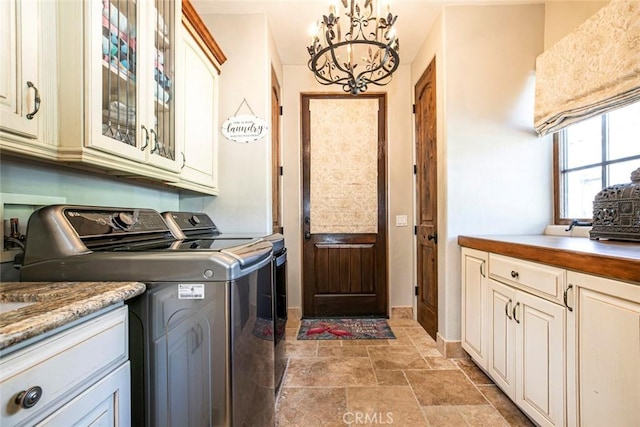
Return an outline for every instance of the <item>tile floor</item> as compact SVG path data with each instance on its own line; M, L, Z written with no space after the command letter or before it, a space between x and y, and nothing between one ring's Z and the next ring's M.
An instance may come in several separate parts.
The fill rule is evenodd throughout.
M289 319L287 331L287 347L288 365L277 402L277 427L299 426L304 427L358 425L429 426L530 426L534 425L519 410L470 359L444 359L438 351L435 342L414 320L392 319L389 323L397 339L393 340L296 340L299 322Z

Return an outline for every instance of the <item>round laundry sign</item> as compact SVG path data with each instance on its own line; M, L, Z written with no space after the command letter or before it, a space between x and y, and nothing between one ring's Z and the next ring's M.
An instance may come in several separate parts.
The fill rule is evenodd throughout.
M221 131L226 138L232 141L239 142L254 142L264 137L268 131L268 126L264 119L251 115L237 115L228 119L223 123Z

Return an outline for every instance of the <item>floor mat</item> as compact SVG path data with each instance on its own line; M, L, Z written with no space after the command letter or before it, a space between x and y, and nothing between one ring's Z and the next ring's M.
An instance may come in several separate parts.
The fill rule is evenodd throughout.
M341 339L345 340L364 339L394 339L396 338L388 324L386 319L372 319L352 318L328 319L302 319L297 338L299 340L330 340Z

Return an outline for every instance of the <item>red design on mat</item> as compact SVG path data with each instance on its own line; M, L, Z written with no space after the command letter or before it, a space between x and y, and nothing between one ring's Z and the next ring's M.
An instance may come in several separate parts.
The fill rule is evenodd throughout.
M340 329L336 326L332 325L328 325L324 323L320 323L321 326L317 327L311 328L305 333L308 335L321 334L325 332L331 333L336 336L352 336L352 333L348 331Z

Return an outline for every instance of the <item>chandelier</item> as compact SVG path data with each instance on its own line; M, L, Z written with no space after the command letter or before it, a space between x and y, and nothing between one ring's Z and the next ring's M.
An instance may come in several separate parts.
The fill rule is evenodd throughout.
M308 65L318 82L324 85L340 84L344 91L355 95L365 92L370 84L381 86L388 84L392 78L392 74L399 65L399 43L394 25L398 17L391 14L388 3L382 13L380 3L374 12L373 0L364 0L364 4L358 0L339 0L330 6L328 15L323 15L322 21L315 26L310 44L307 48L310 58ZM343 17L348 19L348 29L342 38L341 33L341 16L340 5L342 5Z

